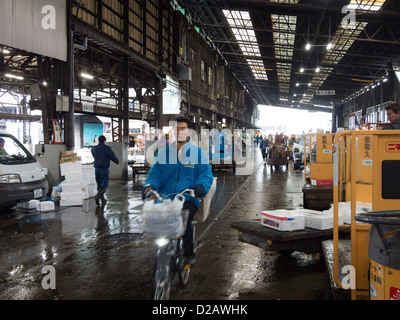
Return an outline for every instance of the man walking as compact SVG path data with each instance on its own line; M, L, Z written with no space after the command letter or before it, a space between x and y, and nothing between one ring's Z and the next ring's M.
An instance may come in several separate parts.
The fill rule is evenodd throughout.
M119 165L119 161L111 148L112 147L105 145L106 139L103 135L98 138L99 144L93 148L92 148L91 152L94 158L95 175L96 181L98 188L98 192L95 197L96 203L99 207L101 198L103 207L107 202L104 196L104 194L108 186L109 178L109 174L110 160Z
M268 149L268 143L269 145L266 135L263 136L265 137L261 140L260 145L260 149L262 154L263 160L263 164L266 165Z

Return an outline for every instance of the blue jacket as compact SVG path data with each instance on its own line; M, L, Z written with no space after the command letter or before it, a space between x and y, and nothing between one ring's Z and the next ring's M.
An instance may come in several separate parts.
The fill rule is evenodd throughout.
M117 164L119 163L119 160L118 160L110 146L108 146L101 142L99 142L98 145L91 149L91 152L95 160L94 163L94 167L97 168L109 168L110 166L110 160L111 160Z
M189 142L182 146L177 155L176 141L165 148L160 149L148 174L145 184L145 186L150 185L161 195L165 197L173 198L176 194L181 192L186 189L193 189L194 186L202 186L207 194L213 182L213 177L207 156L203 150ZM197 207L200 207L200 201L197 199L185 194L185 201L192 201Z
M266 139L267 140L262 139L260 142L260 144L259 148L262 149L267 149L268 145L268 140Z

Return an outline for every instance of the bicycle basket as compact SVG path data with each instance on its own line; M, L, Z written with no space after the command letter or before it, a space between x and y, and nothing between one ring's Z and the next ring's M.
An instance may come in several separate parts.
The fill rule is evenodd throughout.
M147 235L153 237L160 237L162 236L170 238L175 238L183 235L185 232L189 213L188 210L176 210L174 211L143 211L143 232Z

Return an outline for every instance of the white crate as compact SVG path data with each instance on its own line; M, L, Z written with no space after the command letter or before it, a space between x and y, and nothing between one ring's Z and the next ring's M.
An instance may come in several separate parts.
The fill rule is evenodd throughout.
M71 206L82 206L83 204L83 198L81 199L76 199L64 200L60 200L60 207Z
M41 201L43 202L36 203L36 211L42 211L40 212L47 211L51 211L55 209L55 205L53 201Z
M64 176L76 174L82 174L82 166L81 161L77 161L73 162L69 162L60 164L60 170L61 176Z
M36 204L40 202L39 200L33 199L27 202L22 202L17 204L18 209L19 208L26 209L36 209Z
M81 183L78 181L66 180L62 182L62 192L69 193L70 193L76 192L81 189Z
M63 200L73 200L77 199L80 200L84 199L84 192L82 191L77 191L75 192L61 192L60 195L60 199Z
M87 189L89 193L89 197L91 198L95 196L97 193L97 185L95 184L89 184Z
M285 231L303 230L305 227L305 215L301 213L298 213L294 210L277 210L273 211L261 211L261 224L265 226L276 230Z

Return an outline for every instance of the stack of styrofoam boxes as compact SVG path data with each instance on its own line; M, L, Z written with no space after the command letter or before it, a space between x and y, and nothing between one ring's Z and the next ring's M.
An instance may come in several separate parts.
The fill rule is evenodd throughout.
M87 197L91 198L95 196L97 193L97 186L95 178L95 170L93 164L84 164L86 165L82 165L83 173L84 178L87 183L84 187L84 191L87 196Z
M83 174L81 161L76 161L72 162L60 163L61 176L64 176L65 179L62 183L62 191L60 194L60 206L82 206L85 194L82 190L82 184L85 185Z
M351 224L351 202L340 202L338 203L338 207L339 219L343 218L342 219L343 224ZM372 204L370 203L366 203L356 201L356 214L361 213L372 211ZM329 212L333 212L333 205L331 208L325 211L322 212L324 213ZM362 223L360 222L355 222L358 223Z

